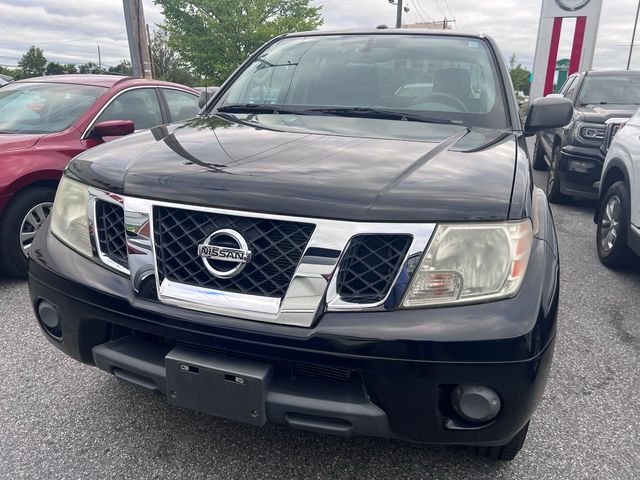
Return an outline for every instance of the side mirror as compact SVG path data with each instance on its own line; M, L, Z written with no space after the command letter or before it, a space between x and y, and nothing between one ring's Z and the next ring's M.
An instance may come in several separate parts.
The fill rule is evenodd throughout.
M561 127L570 123L573 115L573 102L563 97L552 96L536 98L530 105L525 121L524 129L525 135L532 135L541 130Z
M109 120L107 121L99 122L94 126L93 130L96 136L102 137L123 136L130 134L134 132L134 122L130 120Z
M201 91L200 94L198 105L201 109L202 108L207 104L209 100L217 91L219 87L207 87L207 88Z

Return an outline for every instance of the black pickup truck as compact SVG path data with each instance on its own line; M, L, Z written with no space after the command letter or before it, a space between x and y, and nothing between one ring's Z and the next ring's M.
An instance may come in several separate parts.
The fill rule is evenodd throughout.
M533 167L538 170L548 170L546 193L552 203L564 203L575 197L597 199L599 194L597 184L600 180L605 154L603 144L607 120L630 118L640 107L640 71L623 71L592 71L577 73L569 76L556 96L563 97L572 100L575 106L571 122L559 128L543 130L537 134L533 158Z
M177 125L154 128L85 152L68 164L51 215L31 246L29 284L35 314L46 337L67 355L166 397L170 403L257 425L275 421L295 428L341 435L363 434L418 442L467 445L490 459L512 460L522 446L531 417L544 391L553 353L559 290L559 271L556 236L545 194L534 187L524 136L569 122L571 101L542 98L533 103L523 128L505 64L494 42L486 36L431 31L377 30L298 33L275 38L250 57L213 96L198 117Z

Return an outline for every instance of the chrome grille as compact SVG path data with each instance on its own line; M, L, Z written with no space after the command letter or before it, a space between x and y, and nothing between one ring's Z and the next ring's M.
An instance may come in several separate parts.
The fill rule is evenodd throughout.
M128 268L128 260L125 227L125 220L124 209L119 205L110 202L100 201L96 201L96 224L99 247L102 254L124 268Z
M337 292L344 301L355 303L374 303L382 301L386 296L400 268L413 238L408 235L361 235L352 239L340 263L337 281Z
M284 296L306 246L315 228L313 224L289 221L228 215L169 207L157 206L153 208L154 236L158 273L161 281L165 278L174 282L230 292L280 298ZM253 255L251 260L240 273L231 278L217 278L207 270L202 259L197 255L198 245L214 232L222 229L232 229L238 232L245 238Z

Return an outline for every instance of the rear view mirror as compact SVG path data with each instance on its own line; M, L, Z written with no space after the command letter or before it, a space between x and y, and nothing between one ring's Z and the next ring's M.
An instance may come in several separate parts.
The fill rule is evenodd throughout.
M561 127L568 124L571 120L573 115L573 102L567 98L554 96L536 98L531 104L527 115L525 121L524 129L525 135L532 135L541 130Z
M96 124L93 129L95 135L101 137L122 136L130 134L134 132L134 122L130 120L108 120Z
M217 92L218 88L219 87L208 87L202 90L201 90L198 104L200 108L203 108L208 102L211 97Z

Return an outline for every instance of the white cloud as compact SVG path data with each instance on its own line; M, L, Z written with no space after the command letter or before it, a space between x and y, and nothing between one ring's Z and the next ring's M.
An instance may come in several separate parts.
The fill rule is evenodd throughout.
M0 64L13 66L30 45L39 45L49 60L77 63L97 60L97 44L101 47L103 65L114 65L129 57L121 0L0 0ZM506 57L515 51L521 62L530 67L534 54L541 1L519 0L404 0L410 11L405 17L406 22L417 22L424 18L440 20L445 16L456 19L454 30L486 33L495 38ZM603 8L594 64L595 68L625 68L626 62L630 41L637 0L604 0ZM382 24L395 25L395 8L386 0L314 0L315 4L322 5L326 29L355 28L369 28ZM146 20L151 26L162 21L161 9L150 0L144 0ZM569 56L572 26L566 25L560 57ZM631 67L640 68L640 47Z

